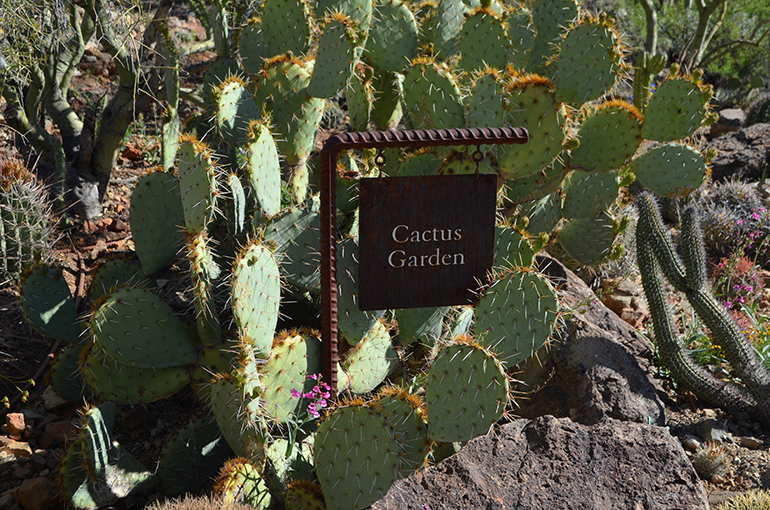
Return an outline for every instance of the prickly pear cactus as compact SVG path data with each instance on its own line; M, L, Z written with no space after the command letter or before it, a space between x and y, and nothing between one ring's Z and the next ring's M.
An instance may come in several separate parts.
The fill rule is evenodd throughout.
M429 368L425 394L431 440L442 442L466 441L489 430L492 425L502 417L508 403L508 381L500 361L489 351L467 338L459 338L456 342L443 348Z

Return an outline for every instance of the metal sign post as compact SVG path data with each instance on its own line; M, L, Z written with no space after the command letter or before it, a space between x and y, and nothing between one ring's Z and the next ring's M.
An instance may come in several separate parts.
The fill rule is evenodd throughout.
M320 212L321 278L321 294L322 377L331 387L331 396L336 397L337 377L337 291L336 268L336 160L341 151L352 149L406 147L483 145L502 144L524 144L530 139L524 128L470 128L462 129L388 131L342 133L328 138L321 151L320 176L321 208ZM442 258L439 251L438 261L454 262L455 258ZM396 240L402 241L402 228L395 233ZM430 264L432 253L420 254ZM414 179L426 179L425 184L435 177L431 176ZM489 176L482 176L481 182L489 182ZM400 259L395 261L394 265L400 264ZM462 177L479 178L471 175ZM422 232L428 231L426 226ZM461 304L464 300L453 304Z

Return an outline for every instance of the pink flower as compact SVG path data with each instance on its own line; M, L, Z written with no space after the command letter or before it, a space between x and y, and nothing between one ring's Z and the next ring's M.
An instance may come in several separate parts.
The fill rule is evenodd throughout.
M318 380L319 376L319 374L311 374L307 376L314 380Z
M298 398L303 395L297 390L293 388L291 391L291 394L292 398Z
M308 406L308 410L311 415L317 419L320 415L316 408L316 404L311 402Z

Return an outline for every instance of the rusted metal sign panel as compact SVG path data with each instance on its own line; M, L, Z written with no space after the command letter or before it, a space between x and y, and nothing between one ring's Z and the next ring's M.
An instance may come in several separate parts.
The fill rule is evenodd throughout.
M475 294L491 268L494 254L494 232L497 176L488 174L416 177L370 178L360 180L359 233L359 288L358 305L361 310L371 310L468 304L474 300Z

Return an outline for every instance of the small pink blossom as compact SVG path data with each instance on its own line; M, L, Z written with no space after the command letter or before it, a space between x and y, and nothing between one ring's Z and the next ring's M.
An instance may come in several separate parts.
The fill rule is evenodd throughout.
M293 388L292 390L291 388L291 394L292 398L298 398L303 395L297 390Z

